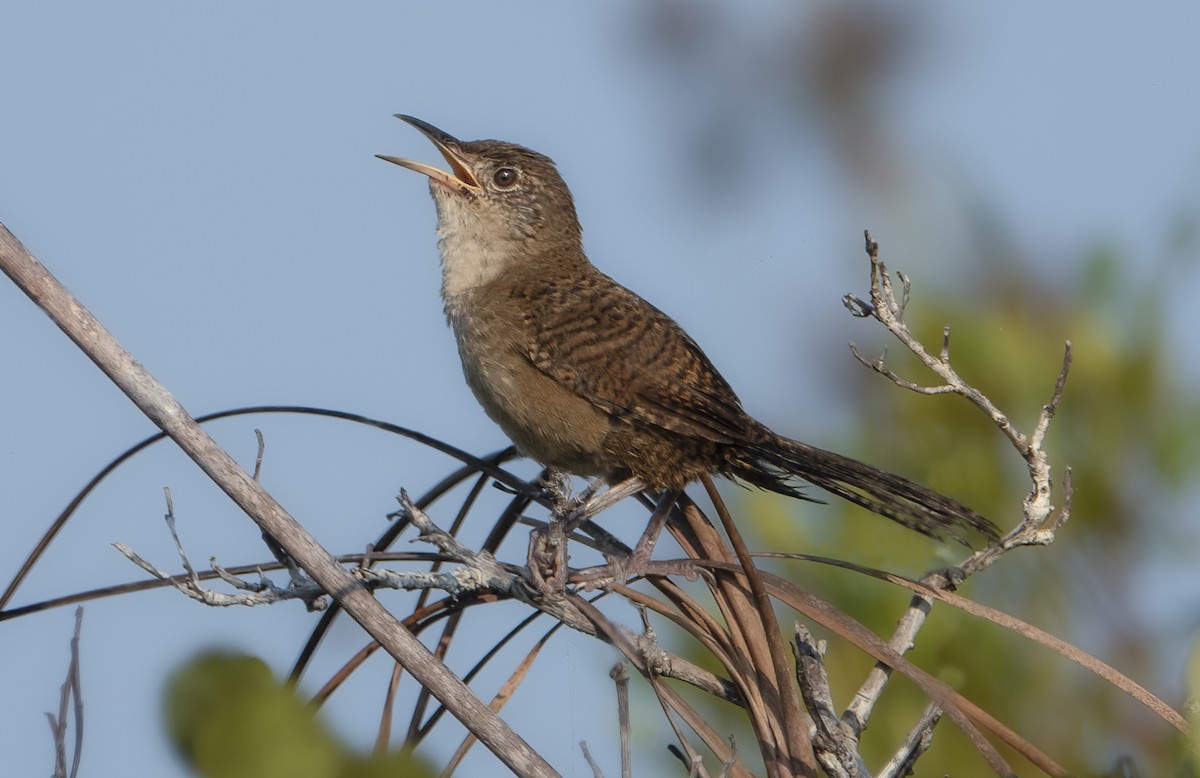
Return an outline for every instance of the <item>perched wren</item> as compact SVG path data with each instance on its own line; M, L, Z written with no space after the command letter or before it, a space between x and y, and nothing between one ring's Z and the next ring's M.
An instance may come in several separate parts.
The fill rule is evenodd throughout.
M397 115L431 140L450 166L448 171L389 155L380 158L428 176L437 211L445 311L456 338L466 380L484 409L524 454L553 469L583 476L599 476L612 485L631 476L653 488L679 488L707 473L716 473L793 497L805 497L791 480L795 476L926 535L967 541L967 529L995 539L995 525L968 508L928 488L847 457L780 436L747 414L733 390L699 347L670 317L596 268L586 257L572 195L549 157L512 143L490 140L463 142L415 117Z

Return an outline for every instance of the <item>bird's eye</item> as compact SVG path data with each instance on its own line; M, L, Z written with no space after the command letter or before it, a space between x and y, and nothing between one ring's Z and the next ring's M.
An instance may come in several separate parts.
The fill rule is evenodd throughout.
M494 172L493 179L494 183L498 188L503 189L510 188L516 184L518 177L516 169L509 167L501 167Z

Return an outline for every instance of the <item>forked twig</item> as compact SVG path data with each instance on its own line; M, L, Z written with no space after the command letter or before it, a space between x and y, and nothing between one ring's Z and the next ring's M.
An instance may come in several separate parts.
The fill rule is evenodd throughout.
M60 689L58 714L46 713L55 745L55 764L53 772L54 778L76 778L81 764L84 724L80 666L80 642L83 608L77 606L75 614L75 624L70 646L70 658L66 677ZM66 754L66 744L69 720L73 720L75 725L71 765L68 773Z
M971 554L952 570L953 578L940 571L928 574L921 582L934 589L953 587L969 576L985 569L1011 548L1026 545L1046 545L1054 540L1055 533L1070 516L1072 490L1069 467L1064 470L1063 507L1056 513L1051 501L1052 487L1051 472L1042 444L1050 422L1061 400L1071 363L1071 343L1066 342L1062 364L1050 399L1043 407L1031 435L1023 434L990 399L960 377L950 360L950 327L944 327L940 352L935 356L911 333L904 321L904 308L909 298L910 280L901 274L904 290L901 301L896 300L887 267L879 257L879 245L867 231L865 235L865 246L871 265L871 302L867 303L850 293L842 301L854 316L875 318L941 380L941 384L925 386L902 378L887 367L883 359L866 360L852 342L849 349L858 361L902 387L923 394L959 394L983 411L1008 439L1026 462L1031 482L1030 490L1023 504L1023 518L1017 527L999 541ZM869 674L842 717L857 731L861 731L890 674L890 668L879 663ZM927 597L916 593L909 607L900 619L889 643L893 651L907 651L924 622L932 603Z

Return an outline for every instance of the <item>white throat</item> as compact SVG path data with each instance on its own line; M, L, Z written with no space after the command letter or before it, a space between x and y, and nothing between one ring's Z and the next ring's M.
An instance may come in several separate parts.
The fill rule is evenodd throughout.
M449 230L440 224L438 245L441 256L443 275L442 294L447 300L489 282L498 276L511 259L511 254L514 247L506 241L489 240L475 235L473 231L460 224Z
M442 294L447 303L463 293L492 281L504 271L508 263L518 258L522 248L506 237L505 213L499 208L484 201L463 201L457 195L441 191L436 184L430 184L438 212L438 243L443 271Z

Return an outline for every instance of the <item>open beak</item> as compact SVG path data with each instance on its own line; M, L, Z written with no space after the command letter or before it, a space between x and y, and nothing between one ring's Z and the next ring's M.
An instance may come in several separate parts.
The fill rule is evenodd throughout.
M382 155L375 155L381 159L428 176L433 181L455 192L481 192L482 188L471 170L470 166L460 150L461 144L456 138L426 122L408 115L397 114L396 117L415 127L433 143L448 163L452 172L447 172L425 164L404 158Z

